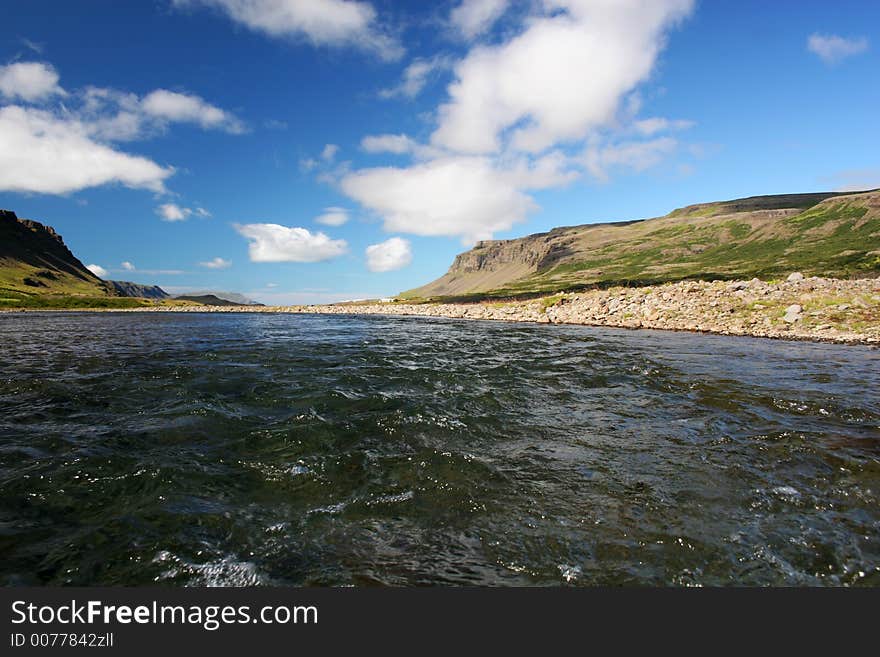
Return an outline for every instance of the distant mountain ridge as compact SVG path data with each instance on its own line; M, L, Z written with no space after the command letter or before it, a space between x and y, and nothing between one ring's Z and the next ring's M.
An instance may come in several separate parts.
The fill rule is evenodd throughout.
M54 228L36 221L20 218L11 210L0 210L0 306L60 307L86 307L93 305L108 307L143 305L143 300L160 301L172 298L158 285L147 285L126 281L104 280L94 274L74 255ZM206 305L261 305L239 293L210 291L191 293L178 298Z
M107 283L111 284L119 296L153 299L163 299L170 298L170 295L158 286L143 285L131 282L123 281L108 280Z
M604 284L643 284L689 279L775 277L794 271L831 277L880 276L880 190L865 192L833 192L761 196L688 206L652 219L562 227L516 239L484 241L456 257L447 273L433 282L401 294L402 298L436 299L474 296L501 297L549 293Z
M254 305L262 305L260 304L245 304L227 299L221 298L213 294L206 294L202 295L179 295L174 298L178 300L189 301L208 306L231 306Z
M263 305L258 302L242 294L233 292L210 289L202 289L200 290L192 290L184 292L175 296L175 298L187 298L213 296L221 300L230 302L235 305Z

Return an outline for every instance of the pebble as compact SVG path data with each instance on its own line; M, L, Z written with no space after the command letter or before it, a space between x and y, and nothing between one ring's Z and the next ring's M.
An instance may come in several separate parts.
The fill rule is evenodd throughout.
M509 321L698 331L722 334L880 345L880 322L865 322L865 317L880 317L880 281L873 279L846 280L811 277L809 286L790 285L790 276L782 283L771 283L755 279L748 281L689 282L670 283L643 288L618 288L585 290L574 294L564 294L560 300L548 307L543 299L504 302L497 300L468 304L434 303L411 304L405 302L291 306L152 306L133 309L107 309L106 312L258 312L328 314L372 314L443 317ZM851 310L849 302L855 298L863 299L863 307Z

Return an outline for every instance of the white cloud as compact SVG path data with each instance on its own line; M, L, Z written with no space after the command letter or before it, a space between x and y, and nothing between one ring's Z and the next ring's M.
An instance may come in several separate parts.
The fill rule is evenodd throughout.
M412 253L409 241L398 237L393 237L383 242L368 246L365 251L368 270L375 272L385 272L400 269L410 264L412 260Z
M474 48L455 68L456 79L449 88L450 100L439 109L440 123L431 140L437 145L463 153L482 154L500 151L506 139L517 150L539 152L559 142L581 140L594 130L612 122L622 98L650 74L669 28L691 11L693 0L623 0L595 2L588 0L542 0L546 14L528 20L526 30L498 46Z
M97 138L109 141L125 141L143 138L164 131L172 123L193 123L206 130L221 130L231 134L242 134L247 131L246 125L233 114L208 103L197 95L158 89L141 98L134 94L106 88L88 87L79 94L81 108L74 108L82 121L88 124L93 135Z
M191 208L178 205L170 202L162 204L156 208L156 213L163 221L172 222L186 221L189 217L194 215L198 217L207 218L212 216L210 212L201 207Z
M341 182L343 192L383 216L385 231L431 236L460 236L465 244L490 238L493 232L504 230L525 219L527 212L535 207L534 202L519 190L513 178L506 172L497 170L489 158L477 157L445 157L403 168L386 167L360 170L346 175Z
M591 145L585 150L583 158L586 168L594 178L603 182L609 180L609 170L616 168L623 168L639 172L657 165L677 148L678 142L672 137L661 137L648 141L626 142L601 146Z
M326 162L331 163L335 158L339 150L339 146L335 144L326 144L323 149L321 154L321 158Z
M325 209L324 213L315 219L315 222L323 225L332 226L339 226L343 225L349 221L349 215L347 209L339 207L329 207Z
M243 236L250 240L249 255L252 262L298 262L309 263L331 259L342 255L347 252L347 243L343 240L333 240L322 232L312 233L304 228L265 223L255 223L253 224L235 225L236 230Z
M170 222L176 222L185 221L192 213L191 209L172 203L165 203L156 208L156 212L163 221Z
M59 76L55 69L49 64L37 62L17 62L4 66L0 66L0 95L9 99L18 99L29 102L40 101L55 95L65 95L64 90L58 85Z
M814 33L807 39L807 46L808 50L819 56L826 64L833 64L851 56L868 51L869 43L866 37L850 38L843 37L836 35L825 35Z
M451 26L467 39L472 39L489 30L505 11L509 5L509 0L463 0L460 5L454 8L450 15Z
M96 276L100 278L105 279L109 274L108 270L96 264L90 264L85 267Z
M24 46L32 51L37 54L43 54L45 49L44 44L35 42L31 40L24 37L21 37L19 40Z
M193 122L206 129L219 129L234 133L242 132L245 128L243 123L233 115L206 102L197 96L158 89L141 99L137 95L112 89L89 87L68 93L58 86L58 75L50 65L41 63L18 63L0 67L0 96L42 103L41 109L10 104L0 108L0 190L8 191L62 194L112 183L164 193L164 181L174 173L174 167L163 166L147 158L122 152L113 143L146 137L176 122Z
M146 96L141 102L141 110L149 116L163 121L174 122L186 122L195 123L205 129L219 129L234 134L242 134L245 130L243 123L233 115L215 106L208 103L196 95L175 92L162 89L157 89Z
M366 135L360 144L364 151L411 155L414 161L410 166L368 168L344 173L339 180L342 192L382 217L385 231L430 236L459 236L466 245L487 238L524 220L538 206L527 192L565 185L587 172L603 181L614 169L645 170L676 150L677 141L659 134L689 127L690 122L656 118L636 120L640 104L635 88L650 76L670 29L691 12L694 0L535 0L520 29L499 45L475 45L454 68L455 79L448 89L448 99L437 111L437 125L429 145L419 144L404 134ZM620 138L634 133L653 140L621 142Z
M221 257L216 257L208 261L204 261L199 263L200 266L210 269L216 270L227 269L232 265L231 261L225 259Z
M72 118L59 116L51 112L12 105L0 108L0 191L32 192L51 194L63 194L86 188L113 183L160 192L164 190L164 181L175 172L172 167L163 167L149 159L124 153L93 139L88 125Z
M384 59L395 59L401 56L403 51L400 45L377 26L375 9L367 2L351 0L172 0L179 7L203 5L216 8L224 12L233 20L255 31L261 32L273 37L304 37L316 45L342 46L349 45L375 52Z
M663 132L677 131L684 130L693 127L694 122L686 120L672 120L660 117L654 117L636 121L635 120L634 127L637 132L645 136L651 136Z
M123 261L121 264L122 269L126 271L135 271L136 268L135 268L134 264L128 261Z
M398 97L402 97L410 99L414 98L421 92L428 82L432 74L437 71L449 68L452 62L448 57L438 56L429 59L420 58L416 59L405 68L400 82L392 87L380 90L379 96L386 99Z
M409 137L403 134L366 135L361 142L361 148L365 151L371 153L380 153L385 152L397 154L411 153L416 149L417 143Z

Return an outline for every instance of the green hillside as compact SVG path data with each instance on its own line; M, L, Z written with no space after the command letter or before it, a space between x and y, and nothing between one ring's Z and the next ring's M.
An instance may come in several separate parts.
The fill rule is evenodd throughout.
M49 308L86 308L135 307L149 303L142 299L120 297L112 282L104 281L92 273L76 258L53 228L35 221L18 218L14 212L0 209L0 307Z
M510 297L613 284L647 284L688 279L774 278L796 271L811 275L843 278L880 275L880 191L849 194L813 194L770 196L688 206L656 219L612 224L594 224L563 228L518 239L481 242L471 250L458 256L447 274L432 283L402 294L405 298Z

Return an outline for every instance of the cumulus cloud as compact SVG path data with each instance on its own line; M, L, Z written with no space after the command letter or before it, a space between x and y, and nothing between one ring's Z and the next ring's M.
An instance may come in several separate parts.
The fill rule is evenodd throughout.
M687 120L672 120L660 117L652 117L646 119L635 121L634 127L637 132L645 136L651 136L663 132L686 130L694 126L694 122Z
M622 98L650 74L663 43L666 30L686 15L692 8L692 0L621 0L613 2L591 2L587 0L544 0L543 5L548 13L529 21L527 29L508 41L496 46L474 48L455 68L456 79L449 88L450 100L439 108L440 122L431 139L435 144L461 153L482 154L499 151L504 137L517 150L540 152L558 142L582 140L593 130L612 122Z
M174 173L174 167L160 165L151 159L122 152L115 143L143 138L162 130L172 123L191 122L205 129L218 129L233 133L245 131L245 125L232 114L210 104L198 96L158 89L143 97L118 90L93 87L67 92L58 85L58 74L49 64L20 61L0 68L0 96L5 99L38 104L38 107L11 103L0 108L0 191L10 191L61 194L112 183L164 193L164 181Z
M375 8L367 2L352 0L172 0L177 7L207 6L220 10L233 20L253 30L276 38L283 37L305 38L316 45L339 46L352 46L375 52L382 58L388 60L399 58L404 51L397 41L386 34L377 24Z
M196 95L175 92L162 89L157 89L146 96L141 102L142 111L148 116L164 121L173 122L185 122L194 123L206 129L219 129L234 134L242 134L245 130L243 123L233 115L215 106L208 103Z
M417 146L417 142L403 134L366 135L361 142L361 148L368 153L384 153L403 154L413 152Z
M472 39L489 30L492 26L503 14L509 6L509 0L464 0L453 9L450 15L450 25L462 36L467 39Z
M639 172L657 165L677 148L678 142L672 137L661 137L653 140L627 142L598 146L592 145L585 150L583 158L585 166L591 175L598 180L603 182L608 180L610 170L617 168L623 168Z
M17 62L4 66L0 66L0 96L9 99L31 102L39 101L57 95L65 95L64 90L58 85L59 75L51 65L39 62Z
M327 207L323 213L315 219L315 222L323 225L332 226L339 226L343 225L349 221L349 215L347 209L339 207Z
M200 266L206 268L216 270L227 269L232 265L231 261L225 259L221 257L216 257L208 261L204 261L199 263Z
M412 260L412 253L409 241L399 237L392 237L386 241L368 246L365 250L367 267L372 272L385 272L400 269L410 264Z
M0 191L30 192L52 194L64 194L86 188L113 183L160 192L164 190L164 181L175 172L173 168L161 166L148 158L127 154L97 141L91 136L89 126L75 119L42 110L11 105L0 108Z
M243 236L251 241L249 245L249 257L252 262L294 262L309 263L332 259L340 256L347 252L348 246L344 240L335 240L320 232L313 233L302 227L287 227L279 224L263 223L236 224L235 229Z
M109 273L107 269L96 264L85 265L87 269L96 276L103 279L107 277Z
M321 157L324 161L328 163L332 163L336 156L339 151L339 146L335 144L326 144L322 150Z
M204 218L210 217L212 214L202 207L191 208L178 205L170 202L162 204L156 208L156 213L163 221L170 222L177 222L184 221L193 215Z
M94 137L109 141L127 141L144 138L167 130L170 125L176 123L192 123L206 130L218 130L233 134L244 134L247 130L246 124L233 114L209 103L197 95L158 89L141 98L135 94L106 88L88 87L80 94L82 103L77 113L82 121L87 123Z
M848 38L832 34L826 35L815 33L807 39L807 48L822 59L826 64L834 64L844 59L867 51L870 46L866 37Z
M346 194L383 216L385 231L431 236L459 236L465 244L490 238L493 232L504 230L523 220L535 204L528 196L521 192L508 174L497 169L489 158L457 156L436 159L404 168L387 167L366 169L350 173L341 180L341 187Z
M411 99L416 97L424 88L434 73L450 67L452 61L446 56L437 56L432 58L419 58L410 63L405 69L399 83L392 87L380 90L379 96L386 99L401 97Z
M192 210L188 208L180 206L174 203L166 203L157 207L156 210L157 215L164 221L169 222L177 222L184 221L192 214Z
M520 29L500 44L476 45L454 66L454 79L447 89L448 99L437 109L435 129L428 144L420 144L405 135L384 134L363 137L362 150L412 156L414 163L404 167L378 167L345 172L338 183L345 194L382 217L384 229L389 232L458 237L467 245L522 222L537 205L527 191L566 185L586 173L603 180L616 169L645 170L676 150L677 140L662 134L683 129L691 123L659 118L636 119L640 104L633 91L650 76L670 29L691 12L694 0L535 0ZM458 6L460 20L465 21L466 9L486 18L472 22L487 29L504 8L491 3L465 2Z
M135 268L134 264L128 261L123 261L121 264L122 269L126 271L135 271L136 268Z

